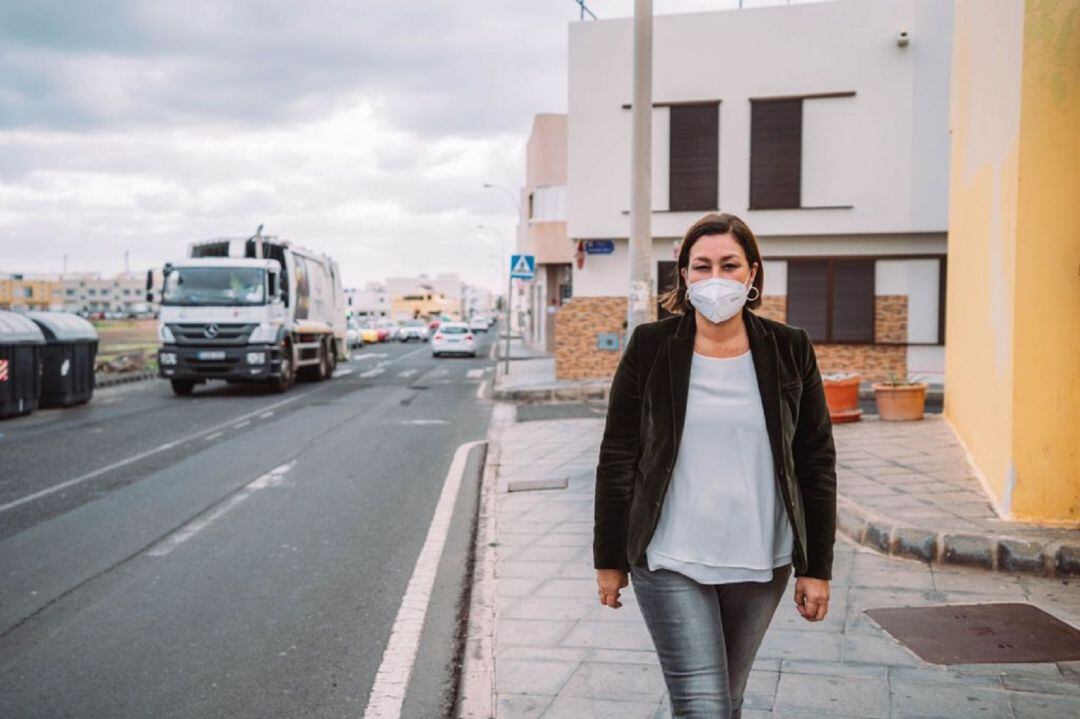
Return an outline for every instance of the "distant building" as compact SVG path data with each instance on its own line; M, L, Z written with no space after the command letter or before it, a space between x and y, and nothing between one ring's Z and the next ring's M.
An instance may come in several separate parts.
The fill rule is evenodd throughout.
M62 304L58 283L51 277L25 275L16 273L12 274L0 275L0 309L11 310L42 310L59 309Z
M63 310L75 313L115 312L136 315L150 314L157 310L157 304L146 300L146 274L122 273L109 277L104 277L95 273L65 274L58 281Z
M390 315L391 305L390 298L385 284L374 282L369 282L362 288L352 288L344 290L347 313L351 316L363 318L386 318Z
M533 345L552 351L555 347L555 317L558 310L572 295L572 263L575 257L576 244L568 239L566 228L567 136L567 116L563 114L540 114L535 116L526 148L526 174L518 233L518 253L535 255L537 275L522 293L525 297L524 307L530 319L525 331Z

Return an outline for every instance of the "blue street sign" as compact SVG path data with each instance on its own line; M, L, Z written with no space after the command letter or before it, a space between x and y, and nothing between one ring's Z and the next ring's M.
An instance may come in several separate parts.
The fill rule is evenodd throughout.
M511 256L511 265L511 278L531 280L535 277L535 255L515 254Z
M586 254L612 254L615 248L613 240L585 240L585 250Z

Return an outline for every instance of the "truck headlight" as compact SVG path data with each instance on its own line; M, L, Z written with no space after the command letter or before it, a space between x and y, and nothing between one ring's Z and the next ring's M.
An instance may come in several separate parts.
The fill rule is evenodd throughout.
M163 323L159 325L158 332L158 339L164 344L175 344L175 338L168 326Z
M246 355L247 364L252 365L258 365L265 364L266 360L266 352L248 352Z
M159 355L159 360L162 365L177 365L177 354L170 352L161 352Z
M276 341L278 333L278 326L264 323L258 325L253 331L249 338L249 342L253 344L272 343Z

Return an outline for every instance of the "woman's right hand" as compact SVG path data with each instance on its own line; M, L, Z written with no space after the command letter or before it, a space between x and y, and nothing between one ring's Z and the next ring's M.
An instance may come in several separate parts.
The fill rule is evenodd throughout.
M619 600L620 589L628 585L628 573L619 569L596 569L600 604L615 608L619 608L623 605Z

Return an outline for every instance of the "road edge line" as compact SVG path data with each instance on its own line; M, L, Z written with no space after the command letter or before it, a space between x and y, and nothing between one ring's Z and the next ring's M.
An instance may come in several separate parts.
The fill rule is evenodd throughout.
M484 439L461 444L455 452L448 471L427 533L397 613L362 715L366 719L399 719L418 651L425 619L430 602L432 591L449 532L459 491L472 449L485 443Z

